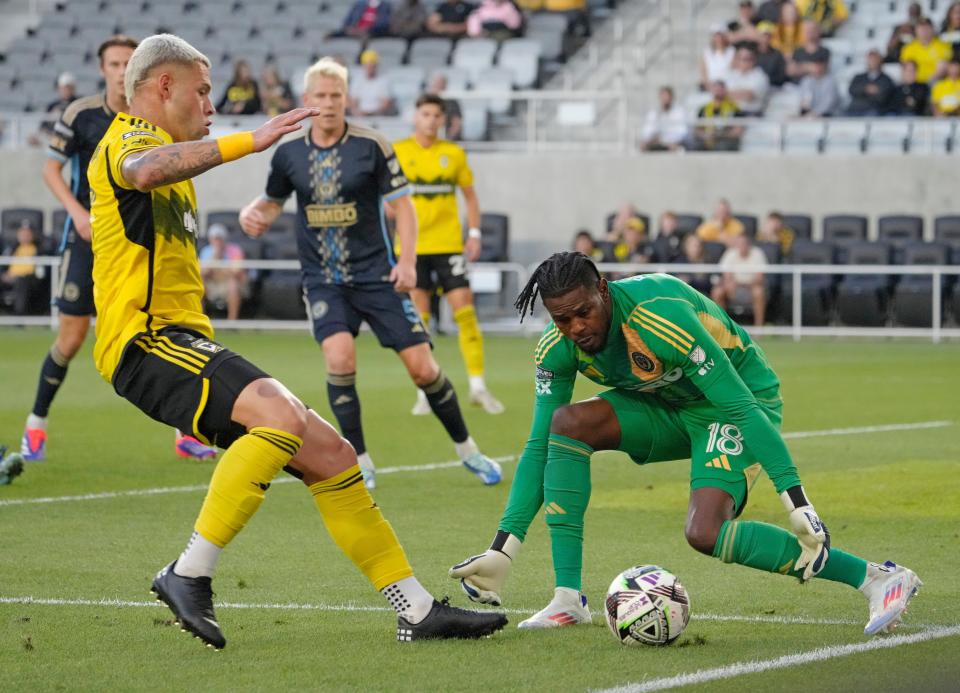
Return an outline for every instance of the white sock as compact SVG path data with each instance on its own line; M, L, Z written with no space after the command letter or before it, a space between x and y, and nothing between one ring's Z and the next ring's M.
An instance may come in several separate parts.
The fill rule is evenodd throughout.
M27 416L26 427L30 429L40 429L46 431L47 429L47 417L40 417L32 413Z
M375 469L375 466L368 452L365 452L357 456L358 464L361 468Z
M471 393L483 391L487 389L483 374L478 376L469 376L469 388Z
M461 443L455 443L456 453L461 460L464 460L479 452L479 449L473 438L468 436L466 440Z
M434 600L433 596L420 584L416 577L412 576L390 584L381 591L396 612L410 623L415 624L423 620L431 610Z
M195 531L183 552L176 562L174 569L175 574L185 577L213 577L215 566L222 549L200 535Z
M426 404L428 407L429 405L426 394L422 389L417 388L417 396L418 404Z

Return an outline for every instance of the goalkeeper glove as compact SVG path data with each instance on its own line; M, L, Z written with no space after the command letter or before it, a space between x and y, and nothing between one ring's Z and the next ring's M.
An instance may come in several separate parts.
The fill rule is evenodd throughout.
M509 573L512 561L517 555L522 544L520 540L508 532L498 531L496 536L489 549L482 554L473 556L450 568L449 576L454 579L459 578L463 590L472 601L498 606L502 603L500 592Z
M807 581L822 571L829 557L830 545L830 536L827 527L820 519L813 506L806 497L802 486L795 486L783 492L780 496L789 514L791 527L798 539L801 549L801 553L794 567L795 571L803 569L802 580Z

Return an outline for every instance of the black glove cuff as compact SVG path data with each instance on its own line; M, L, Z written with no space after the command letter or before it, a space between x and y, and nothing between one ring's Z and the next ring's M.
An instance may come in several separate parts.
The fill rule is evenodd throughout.
M510 536L510 533L499 529L489 549L504 553L504 547L507 540Z
M804 506L811 505L804 492L802 486L798 485L786 490L787 494L794 506L794 508L799 508Z

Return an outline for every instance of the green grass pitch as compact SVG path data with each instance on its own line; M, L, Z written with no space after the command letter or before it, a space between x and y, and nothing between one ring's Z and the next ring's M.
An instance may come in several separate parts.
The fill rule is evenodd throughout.
M792 579L722 564L689 549L682 536L690 463L681 461L638 468L618 453L599 454L593 461L593 495L587 516L584 588L596 613L613 575L636 563L657 563L677 573L691 594L693 617L681 641L668 648L625 648L615 643L598 613L593 625L546 632L520 632L515 623L544 605L552 594L549 540L541 517L535 522L505 591L511 622L505 631L485 641L400 644L394 641L395 619L383 600L332 545L307 492L297 483L275 484L260 511L221 559L214 585L228 647L216 654L172 627L168 610L147 604L152 574L178 554L188 537L213 465L180 460L173 455L173 434L116 396L94 372L88 344L75 362L51 414L47 463L33 464L9 487L0 487L0 690L130 690L583 691L658 680L745 662L767 662L824 648L871 643L862 633L866 601L849 587L817 581L802 586ZM784 384L786 432L945 421L940 427L800 438L788 441L807 489L838 546L873 560L894 559L915 569L925 584L897 635L916 635L960 623L957 603L960 568L960 370L957 343L822 340L798 342L761 340ZM489 489L460 467L404 472L402 468L453 460L453 448L434 419L408 415L415 395L396 358L364 334L359 341L359 383L369 448L378 465L402 470L381 475L375 497L394 526L422 583L461 606L468 602L446 572L448 565L484 549L495 531L516 463L504 462L505 482ZM716 679L693 687L705 690L955 690L960 677L957 635L825 659L814 653L806 663ZM536 338L487 338L488 382L508 410L496 418L466 406L470 431L490 456L518 455L527 436L533 389L530 357ZM222 333L221 340L282 380L327 417L322 354L307 334ZM0 330L0 442L16 445L51 333L46 330ZM786 516L767 479L759 480L744 517L785 525ZM453 337L437 339L437 356L463 395L467 383ZM14 504L10 501L165 488L168 492ZM64 602L24 603L26 597ZM594 391L582 381L579 396Z

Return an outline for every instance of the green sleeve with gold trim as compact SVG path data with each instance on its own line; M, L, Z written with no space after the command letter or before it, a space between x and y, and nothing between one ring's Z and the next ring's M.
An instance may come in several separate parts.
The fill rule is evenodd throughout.
M508 502L498 529L513 534L522 542L543 501L543 481L547 455L547 444L552 418L556 409L570 403L577 373L577 361L572 343L561 335L558 329L551 322L542 336L535 353L535 401L530 435L521 455L510 491Z
M665 369L680 367L684 373L741 433L745 445L756 457L779 493L800 483L798 473L785 443L780 433L767 417L758 401L736 369L724 349L700 321L692 305L685 301L653 299L639 304L630 316L629 323L663 363Z

